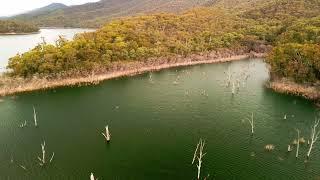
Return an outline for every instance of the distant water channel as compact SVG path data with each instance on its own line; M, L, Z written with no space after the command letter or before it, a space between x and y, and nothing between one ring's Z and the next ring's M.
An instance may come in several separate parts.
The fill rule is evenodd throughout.
M50 43L54 43L58 38L60 35L68 39L72 39L75 34L85 32L94 31L91 29L82 29L78 28L80 29L42 29L41 28L40 33L35 34L19 35L0 35L0 72L4 72L6 68L8 61L9 58L14 56L18 53L22 53L27 51L31 49L37 45L38 43L42 42L42 37L44 37L46 42Z
M200 137L206 140L201 176L208 179L229 180L233 179L246 180L271 179L278 180L303 180L320 178L320 142L316 143L310 160L306 163L307 144L301 145L299 159L295 158L295 145L292 152L287 154L287 147L296 137L296 128L300 129L301 135L307 140L317 110L312 103L300 98L278 94L266 89L263 84L268 80L268 71L262 59L253 59L227 63L204 65L163 70L159 72L148 73L132 77L125 77L107 81L96 86L69 88L60 88L55 90L43 91L2 98L0 105L0 179L29 179L33 180L58 179L76 180L89 178L91 171L99 180L116 179L157 179L161 180L196 179L197 171L196 166L191 164L195 148ZM231 87L226 87L227 74L230 70L233 80L248 75L247 80L240 83L240 89L232 96ZM54 151L55 155L53 161L44 167L40 166L37 159L41 154L41 144L44 140L46 145L47 162ZM105 143L102 133L108 124L112 137L110 145ZM251 136L251 127L247 120L250 116L254 112L255 134ZM38 127L34 127L33 118L33 105L37 111ZM264 148L266 144L273 144L275 149L268 153ZM25 120L28 124L23 128L19 127Z

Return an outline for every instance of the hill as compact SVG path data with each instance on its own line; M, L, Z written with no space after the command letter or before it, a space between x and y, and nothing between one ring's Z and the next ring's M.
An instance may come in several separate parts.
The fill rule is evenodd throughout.
M43 25L38 23L37 24L37 19L47 15L53 12L59 11L63 9L69 7L65 5L60 3L54 3L47 5L47 6L36 9L26 12L22 14L16 15L9 18L7 19L10 19L20 21L25 21L34 23L39 25Z
M56 10L62 9L67 7L69 7L61 3L53 3L51 4L50 4L44 7L33 10L25 13L24 15L36 16L39 15L48 13L52 12Z
M150 0L101 0L101 1L92 3L88 3L81 5L67 7L63 5L59 4L53 4L43 8L16 16L11 18L13 19L26 21L34 23L40 26L48 26L71 27L99 27L104 24L108 21L112 19L122 17L135 15L140 14L147 14L157 12L180 12L186 9L198 6L202 6L214 1L216 0L156 0L158 1Z
M268 20L266 19L273 20L295 20L298 18L307 18L314 17L320 15L320 1L318 0L269 0L271 1L266 1L261 5L255 9L249 10L243 16L248 17L259 20Z

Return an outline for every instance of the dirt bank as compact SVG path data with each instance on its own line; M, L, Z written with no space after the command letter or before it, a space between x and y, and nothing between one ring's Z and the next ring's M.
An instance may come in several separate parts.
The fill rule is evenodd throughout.
M301 96L305 98L316 102L316 104L319 104L320 100L320 87L319 85L311 84L299 84L290 80L283 78L274 78L269 82L267 86L277 92L282 93L294 95L299 96Z

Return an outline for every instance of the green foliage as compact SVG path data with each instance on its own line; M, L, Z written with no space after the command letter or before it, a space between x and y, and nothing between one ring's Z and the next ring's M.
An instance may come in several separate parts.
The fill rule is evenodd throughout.
M319 62L320 26L320 1L316 0L274 0L270 1L266 1L256 8L244 12L241 16L252 21L256 25L249 30L249 34L255 35L261 39L266 41L274 45L272 52L268 55L267 61L271 66L271 73L276 76L290 78L298 82L315 82L320 80L319 69Z
M320 45L314 44L306 44L288 43L286 44L282 44L275 47L267 60L271 67L271 72L284 77L289 77L298 82L314 82L320 79Z
M25 33L38 32L39 30L39 28L31 24L30 24L19 22L14 21L0 20L0 33Z
M284 23L288 23L294 21L298 18L308 18L317 16L320 12L320 1L316 0L270 0L263 3L257 8L252 9L244 13L243 16L257 20L264 21L268 20L275 21L279 21Z
M239 19L235 16L229 15L223 11L217 9L201 8L189 11L180 15L168 14L160 14L135 17L113 21L109 23L102 28L92 33L86 33L76 36L73 41L68 41L60 38L55 46L46 44L41 44L30 51L14 57L10 59L8 68L12 70L13 75L26 77L36 75L52 75L63 72L74 71L89 71L97 67L106 67L111 63L115 61L134 61L143 60L151 57L155 57L177 55L185 55L197 52L202 52L218 48L240 46L244 35L243 24L239 24Z
M279 43L286 43L291 42L303 44L303 43L320 44L320 16L317 17L309 19L302 19L297 21L287 28L286 32L283 33L280 37Z
M106 68L114 62L142 61L148 58L178 55L185 56L189 54L214 50L218 48L232 48L243 46L250 50L260 50L261 45L273 45L274 47L267 60L271 66L272 74L282 77L291 78L299 82L314 82L320 80L319 66L320 48L320 2L316 0L272 0L268 1L256 0L241 1L237 7L232 8L230 2L237 2L241 0L223 0L216 3L212 2L206 3L217 7L195 8L179 15L166 13L125 18L110 22L96 32L81 34L75 37L73 41L68 41L60 38L55 45L41 44L30 51L10 59L8 68L12 70L12 75L27 77L35 75L54 75L65 72L87 72L97 68ZM61 22L65 20L63 16L55 16L61 18ZM247 7L253 4L257 7ZM161 4L166 0L157 2Z
M139 14L143 14L165 12L171 13L174 12L181 12L190 8L197 6L201 6L213 0L142 0L101 0L101 1L74 6L67 7L63 6L50 6L46 7L39 13L38 11L27 13L13 17L13 19L23 21L31 22L36 24L40 26L51 27L100 27L107 22L116 18L130 16Z
M277 76L291 78L298 82L315 82L320 80L320 71L319 67L320 63L320 16L309 19L304 18L297 20L287 27L285 32L284 32L279 36L275 47L268 57L268 61L271 66L271 70L273 74Z

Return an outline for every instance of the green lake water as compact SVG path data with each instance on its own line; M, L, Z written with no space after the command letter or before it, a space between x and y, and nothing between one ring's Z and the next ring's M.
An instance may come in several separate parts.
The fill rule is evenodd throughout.
M156 72L110 80L95 86L67 88L29 93L11 97L2 98L0 105L0 179L29 179L33 180L56 179L89 179L91 171L99 180L122 179L160 179L196 179L197 171L196 166L191 164L195 148L199 139L203 138L206 142L204 159L201 174L203 178L209 175L209 179L227 180L238 179L242 180L273 179L277 180L296 179L303 180L320 178L320 142L316 143L310 160L306 163L307 144L301 146L299 159L295 159L295 152L287 153L287 145L291 143L296 136L295 128L300 129L303 137L308 138L317 110L312 103L300 98L278 94L266 89L264 85L269 76L266 65L260 58L233 62L168 69ZM226 87L228 70L233 74L232 79L238 79L244 71L249 75L246 83L241 83L239 91L233 96L230 87ZM41 152L40 143L45 141L48 159L53 151L55 156L52 162L44 167L39 166L37 158ZM112 137L111 143L106 144L101 133L108 124ZM254 112L255 134L251 136L251 127L247 120ZM33 105L37 111L38 127L33 125ZM272 144L276 147L273 152L268 152L263 148L267 144ZM26 120L28 125L24 128L19 128L20 124ZM283 118L287 113L287 119Z

